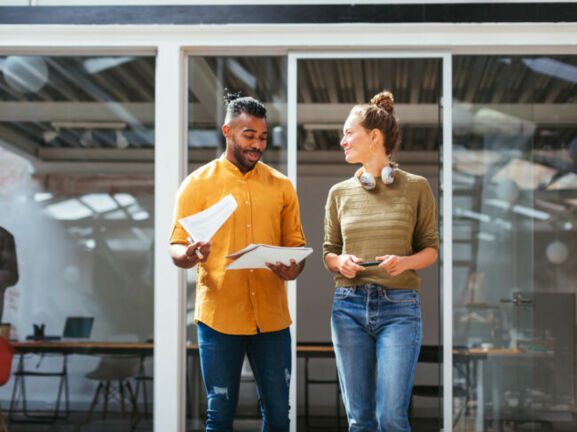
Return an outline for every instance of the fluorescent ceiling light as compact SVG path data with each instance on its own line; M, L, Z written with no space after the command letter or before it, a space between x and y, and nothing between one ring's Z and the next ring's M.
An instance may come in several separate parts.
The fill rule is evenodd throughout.
M474 114L473 132L483 135L490 134L532 136L536 128L536 123L525 120L519 118L499 111L494 109L486 108L481 108Z
M462 172L480 176L485 174L489 168L500 160L505 155L501 152L486 150L472 150L461 148L454 151L453 156L455 169Z
M84 195L79 199L88 206L95 211L99 213L109 212L113 210L118 209L117 203L107 194L96 193L94 194L90 194Z
M500 199L487 199L483 201L485 202L484 203L491 206L505 210L509 209L510 207L510 203Z
M71 199L46 206L45 211L55 219L60 220L77 220L87 218L93 215L92 211L76 199Z
M91 250L95 249L96 245L96 243L95 239L90 238L88 239L84 239L80 240L80 243L87 249Z
M519 205L515 205L511 206L508 202L498 199L485 199L484 203L491 206L505 210L511 209L513 212L539 220L547 220L552 216L548 213L525 206Z
M37 202L43 202L51 199L54 197L52 193L44 192L36 192L38 193L34 193L34 200Z
M138 221L147 220L150 216L148 212L144 210L142 210L137 212L136 212L131 215L133 219Z
M531 217L535 219L544 221L548 220L551 216L550 214L545 212L541 211L528 207L520 205L513 205L513 212L526 216Z
M146 242L136 239L116 238L111 239L106 239L106 242L109 248L114 251L129 251L138 252L147 251L150 245Z
M495 235L483 232L479 232L477 236L478 239L480 240L492 242L496 239Z
M498 182L505 179L510 179L514 180L521 190L536 190L540 185L550 183L553 176L557 173L556 169L522 159L514 158L509 161L506 165L502 167L496 175L492 179L493 182Z
M127 219L127 215L124 211L119 209L108 213L104 214L104 219L109 220L122 220Z
M574 189L577 189L577 174L573 173L569 173L557 179L554 183L549 185L546 189L549 190Z
M91 58L84 60L83 65L86 72L90 74L95 74L121 65L131 61L135 58L133 57L98 57L96 58Z
M540 73L574 83L577 83L577 67L557 60L545 57L539 58L530 58L522 60L525 65L534 71Z
M114 198L119 204L120 205L124 207L129 206L136 203L136 199L130 194L124 193L120 193L118 194L114 194Z
M468 218L478 220L487 223L491 221L491 217L488 215L476 212L466 209L459 208L455 208L455 214L456 216Z

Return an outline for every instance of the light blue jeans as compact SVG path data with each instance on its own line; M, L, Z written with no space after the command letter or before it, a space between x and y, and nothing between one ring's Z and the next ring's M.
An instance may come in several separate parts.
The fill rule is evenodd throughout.
M221 333L199 322L198 327L198 337L201 368L208 401L206 431L233 432L233 422L237 406L242 365L246 353L255 379L263 421L261 432L289 432L289 391L291 375L291 337L289 329L252 335L232 335Z
M422 335L422 325L419 299L416 290L392 289L370 283L365 285L337 288L334 295L331 324L333 341L343 399L351 432L388 432L411 431L407 413L412 389L414 373L419 354Z

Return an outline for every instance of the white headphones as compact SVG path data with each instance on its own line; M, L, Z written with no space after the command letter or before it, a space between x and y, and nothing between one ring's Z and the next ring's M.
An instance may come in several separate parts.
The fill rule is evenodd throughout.
M374 177L369 173L365 172L364 168L360 168L355 174L355 176L359 181L365 190L373 190L376 186L376 181ZM391 184L394 182L394 178L397 167L396 163L383 167L381 174L381 179L385 185Z

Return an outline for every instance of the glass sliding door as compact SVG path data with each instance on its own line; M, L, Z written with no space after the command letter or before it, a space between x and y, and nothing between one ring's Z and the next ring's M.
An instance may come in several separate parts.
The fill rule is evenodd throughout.
M262 102L267 109L268 137L267 148L262 157L261 161L283 173L287 174L287 146L286 111L287 87L286 56L207 56L193 55L188 58L188 98L189 102L188 135L188 166L190 172L219 157L225 152L226 143L221 131L225 115L224 97L226 93L238 93L242 96L251 96ZM249 363L245 360L242 370L237 413L234 428L238 430L260 430L260 410L254 380ZM203 430L206 410L206 394L201 380L198 358L190 357L188 364L188 380L187 406L188 414L187 431ZM187 303L186 307L187 343L193 347L197 345L197 327L195 323L195 307L197 274L195 268L187 271ZM257 213L254 222L259 223Z
M440 173L439 160L443 143L443 122L441 100L443 93L443 56L414 54L344 53L301 54L295 53L294 58L297 74L295 107L288 112L296 114L295 135L297 150L297 182L307 243L315 249L298 281L299 287L297 302L297 343L299 379L297 383L299 426L306 430L322 427L346 429L345 411L341 404L331 339L330 320L334 289L332 275L325 270L322 258L324 208L330 186L351 177L359 165L346 164L340 143L344 121L353 105L367 103L374 95L386 89L393 92L402 135L400 148L395 159L403 170L426 177L438 200L440 199ZM418 366L415 379L416 389L427 389L427 392L415 392L411 409L411 418L414 430L429 427L432 419L441 425L442 341L441 336L439 266L435 265L419 273L422 279L420 294L423 319L423 344L428 355Z
M575 258L577 219L577 55L460 55L453 58L453 164L454 205L453 342L468 354L469 376L454 379L455 387L466 386L470 391L454 410L462 412L456 423L456 430L546 430L571 430L575 428L576 350L575 342L576 316Z

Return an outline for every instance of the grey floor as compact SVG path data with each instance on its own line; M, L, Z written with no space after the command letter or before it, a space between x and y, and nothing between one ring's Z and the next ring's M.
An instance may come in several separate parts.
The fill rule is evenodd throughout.
M133 431L137 432L152 431L152 420L142 420L134 428L129 418L122 419L120 413L110 413L104 421L97 413L87 424L87 412L73 412L67 420L60 420L56 422L47 424L35 423L15 423L8 421L8 431L13 432L127 432ZM563 432L577 432L577 418L573 420L547 423L533 423L529 422L519 423L503 422L500 427L502 432L524 431ZM308 432L337 431L335 417L310 417L308 428L305 419L302 415L298 419L297 432ZM429 417L418 417L411 420L413 432L439 432L441 428L437 419ZM253 419L238 419L235 423L234 430L240 432L260 432L260 421ZM474 419L464 419L455 426L455 432L467 432L475 430ZM187 432L203 432L203 426L201 421L187 420ZM340 431L346 432L345 419L342 417ZM486 425L486 432L494 431L490 423Z

